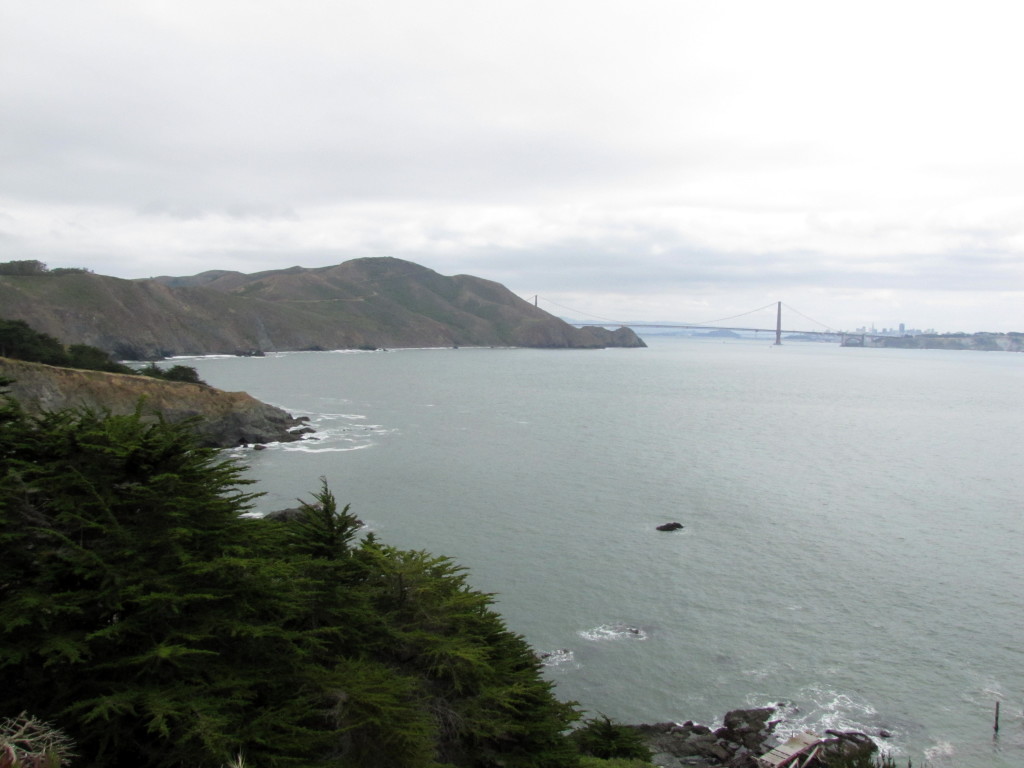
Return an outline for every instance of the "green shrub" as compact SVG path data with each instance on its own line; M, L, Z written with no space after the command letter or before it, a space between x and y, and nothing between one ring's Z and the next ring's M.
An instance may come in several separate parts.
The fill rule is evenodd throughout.
M0 320L0 356L32 362L37 362L51 365L64 366L68 364L68 356L62 344L54 337L36 331L22 320Z
M651 753L639 733L628 726L613 722L608 716L602 715L598 717L589 719L571 735L581 754L602 758L625 758L646 761L651 760Z
M133 373L132 369L113 361L110 355L98 348L82 344L73 344L66 348L55 338L47 334L36 331L23 321L17 320L0 320L0 356L31 362L37 362L55 366L120 373Z
M131 374L135 372L129 367L112 360L110 355L98 348L82 344L74 344L67 347L68 367L89 370L96 370L114 373Z
M580 768L652 768L653 764L645 760L635 759L616 758L606 759L588 756L580 757Z
M197 371L194 367L179 365L175 365L169 368L165 369L158 366L154 363L150 364L133 372L162 380L184 382L197 384L208 386L206 382L199 378Z

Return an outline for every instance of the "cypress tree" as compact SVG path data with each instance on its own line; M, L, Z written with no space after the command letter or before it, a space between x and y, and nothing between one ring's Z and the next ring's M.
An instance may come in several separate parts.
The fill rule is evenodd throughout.
M27 711L66 730L91 767L222 766L240 752L256 768L338 766L570 768L578 759L564 732L576 717L573 707L556 701L532 651L491 608L492 597L469 588L464 570L447 558L388 547L369 535L359 539L360 520L338 504L325 481L295 522L243 519L253 500L238 465L197 444L189 424L144 424L139 417L67 411L30 417L0 396L0 678L0 715Z

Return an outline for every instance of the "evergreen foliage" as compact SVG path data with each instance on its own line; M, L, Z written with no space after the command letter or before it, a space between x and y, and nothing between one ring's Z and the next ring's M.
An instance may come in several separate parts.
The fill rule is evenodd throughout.
M150 364L136 371L130 369L126 372L136 373L164 380L184 382L206 385L206 382L199 378L197 370L192 366L176 365L166 369L161 368L154 363Z
M54 337L37 331L21 320L0 320L0 356L31 362L36 362L57 366L120 373L133 373L132 369L112 360L107 353L95 347L79 344L71 345L65 349L64 345Z
M242 761L257 768L339 766L566 768L578 765L577 751L564 733L576 717L573 707L556 701L529 646L491 609L492 597L469 588L464 571L447 558L390 547L359 533L361 521L337 503L325 481L295 522L241 518L253 501L239 466L196 444L190 424L142 424L138 414L123 416L68 411L31 417L0 397L0 678L0 715L28 711L69 733L85 764L99 768L211 767Z
M615 722L605 715L589 719L580 728L573 732L572 737L582 754L605 759L614 758L637 759L643 761L650 761L652 755L640 734L632 728Z
M177 364L165 369L158 366L154 363L137 370L113 360L110 355L99 348L83 344L73 344L66 347L57 339L49 335L35 330L22 320L0 320L0 357L47 364L53 366L127 374L140 374L163 380L192 383L206 385L194 367Z
M15 320L0 320L0 356L53 365L65 365L67 360L67 355L62 344L54 337L35 331L25 321Z
M16 261L0 262L0 275L17 275L21 276L30 275L40 275L45 274L49 271L46 264L37 260L14 260Z
M19 276L30 276L76 274L90 273L92 271L85 268L69 267L49 269L45 263L37 260L21 260L17 261L0 262L0 275Z
M68 346L66 366L79 369L104 371L114 373L132 373L131 368L112 360L110 355L99 348L82 344L73 344Z

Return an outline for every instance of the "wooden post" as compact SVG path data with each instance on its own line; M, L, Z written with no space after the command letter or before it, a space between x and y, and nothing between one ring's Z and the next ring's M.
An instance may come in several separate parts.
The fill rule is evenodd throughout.
M999 730L999 720L1000 702L996 700L995 707L994 732L994 734L998 734Z

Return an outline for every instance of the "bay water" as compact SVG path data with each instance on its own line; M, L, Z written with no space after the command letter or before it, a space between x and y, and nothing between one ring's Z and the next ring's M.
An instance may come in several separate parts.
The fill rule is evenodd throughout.
M730 708L778 705L781 731L861 728L904 764L996 768L1024 765L1024 407L1024 356L1006 353L841 348L833 344L652 337L646 350L445 349L271 354L263 358L189 358L203 379L224 390L242 390L311 420L316 439L235 451L264 495L256 508L265 512L310 499L322 478L386 543L448 555L469 570L472 586L492 593L508 625L541 652L559 696L624 722L698 721L714 726ZM672 520L685 527L669 534L654 528ZM1001 702L1000 732L993 734L995 702Z

